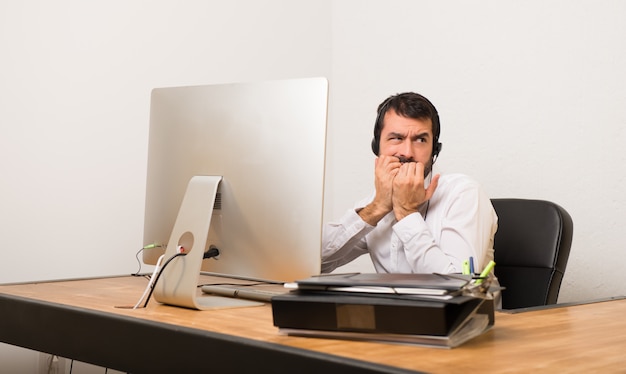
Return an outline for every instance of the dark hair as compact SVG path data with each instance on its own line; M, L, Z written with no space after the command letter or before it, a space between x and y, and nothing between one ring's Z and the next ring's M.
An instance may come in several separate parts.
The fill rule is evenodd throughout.
M433 104L426 98L419 94L411 92L407 92L394 95L389 97L378 106L376 120L374 130L374 137L372 141L372 151L377 155L379 154L380 138L384 123L383 122L385 114L392 108L398 115L408 118L419 119L430 119L432 123L433 141L433 148L431 158L437 156L441 149L441 143L439 143L440 129L440 123L438 113Z

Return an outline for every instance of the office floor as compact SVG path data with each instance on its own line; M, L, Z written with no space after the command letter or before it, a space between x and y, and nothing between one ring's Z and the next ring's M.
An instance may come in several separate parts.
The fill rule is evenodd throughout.
M122 372L64 358L58 358L51 363L50 362L51 355L44 353L31 350L6 344L0 343L0 361L2 365L0 368L0 374L100 374L127 374Z

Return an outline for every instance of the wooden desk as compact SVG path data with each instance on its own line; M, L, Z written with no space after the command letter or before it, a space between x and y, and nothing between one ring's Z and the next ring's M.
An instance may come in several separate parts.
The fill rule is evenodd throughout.
M147 283L145 278L131 276L82 280L12 285L0 285L0 341L127 372L195 372L200 369L234 372L288 372L305 373L398 372L419 371L436 373L459 372L501 373L535 371L624 372L626 362L626 299L514 314L496 313L495 328L458 348L445 349L381 343L283 336L272 324L271 305L209 311L197 311L161 305L152 300L146 309L124 309L115 307L136 304ZM210 278L203 276L202 282L211 282Z

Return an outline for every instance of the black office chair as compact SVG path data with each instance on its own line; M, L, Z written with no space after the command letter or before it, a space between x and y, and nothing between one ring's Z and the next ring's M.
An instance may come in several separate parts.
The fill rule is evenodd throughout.
M558 205L549 201L520 199L491 199L492 203L498 216L498 229L495 235L495 273L501 285L506 288L502 293L502 309L513 309L544 305L556 304L562 280L569 256L573 232L573 222L567 211Z

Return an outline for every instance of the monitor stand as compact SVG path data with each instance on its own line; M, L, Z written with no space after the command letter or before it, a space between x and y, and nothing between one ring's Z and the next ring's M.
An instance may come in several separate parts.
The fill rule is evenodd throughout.
M214 296L199 296L198 285L202 262L216 196L222 176L193 176L189 182L168 244L165 253L163 264L182 250L186 255L175 258L163 269L154 290L154 299L160 303L200 310L263 305L258 302L233 298Z

